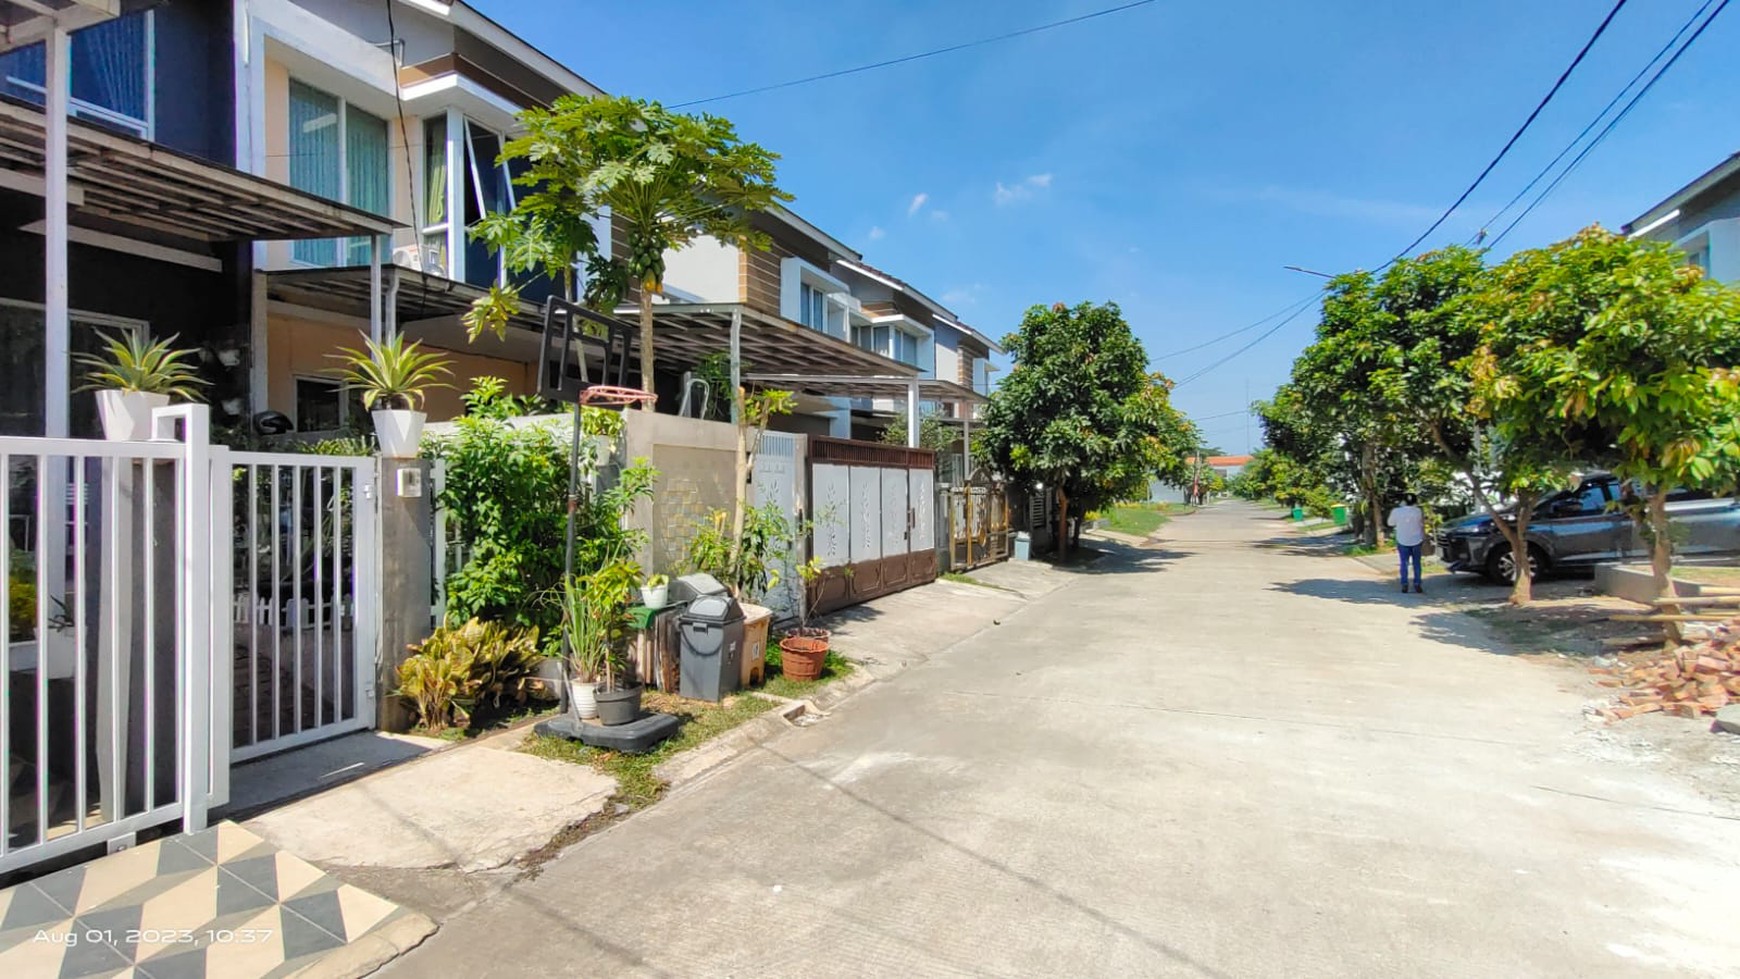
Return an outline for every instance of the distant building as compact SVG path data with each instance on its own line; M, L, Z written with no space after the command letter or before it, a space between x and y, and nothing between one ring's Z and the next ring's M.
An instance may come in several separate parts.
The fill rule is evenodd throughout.
M1627 235L1671 243L1685 252L1690 263L1698 266L1714 279L1728 283L1740 282L1740 153L1736 153L1621 228Z

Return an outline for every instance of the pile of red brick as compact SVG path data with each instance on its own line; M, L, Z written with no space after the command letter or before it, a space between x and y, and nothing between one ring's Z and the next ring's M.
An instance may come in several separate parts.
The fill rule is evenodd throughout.
M1645 713L1659 711L1693 719L1710 714L1731 703L1740 703L1740 618L1715 628L1713 638L1680 646L1670 651L1643 655L1635 661L1592 671L1603 676L1598 683L1623 690L1614 704L1600 711L1608 720L1619 720Z

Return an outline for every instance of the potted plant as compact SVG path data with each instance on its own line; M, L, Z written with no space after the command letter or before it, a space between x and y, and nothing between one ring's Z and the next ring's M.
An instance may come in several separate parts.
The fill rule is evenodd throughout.
M664 608L668 603L668 592L669 580L668 576L661 574L656 574L649 577L641 588L642 604L649 609L655 610Z
M391 458L415 458L427 416L421 409L427 388L450 386L437 378L451 374L448 360L421 349L421 342L413 341L407 346L401 333L381 342L366 338L364 350L346 348L334 357L348 364L339 374L347 384L358 389L364 406L371 410L382 455Z
M795 681L809 681L819 679L830 649L831 633L828 629L808 625L813 604L809 599L811 588L822 576L821 558L813 558L797 569L805 585L805 595L800 607L800 622L798 626L787 631L779 644L781 655L781 669L785 676Z
M569 659L568 686L570 705L576 717L582 720L595 719L598 715L595 693L598 675L602 671L607 641L593 615L593 607L587 598L587 577L573 576L564 580L564 610L563 626Z
M592 573L571 578L567 587L567 625L574 666L572 685L582 688L576 691L576 712L582 716L589 698L599 722L608 726L632 721L639 717L642 687L630 679L626 654L627 640L631 629L627 611L640 571L632 561L616 558Z
M172 396L195 401L198 387L207 383L185 359L191 351L174 348L175 336L149 343L141 331L134 330L117 337L106 333L97 334L107 349L101 354L78 354L75 361L92 369L86 376L87 384L79 390L94 390L106 438L112 441L149 440L152 409L167 406Z

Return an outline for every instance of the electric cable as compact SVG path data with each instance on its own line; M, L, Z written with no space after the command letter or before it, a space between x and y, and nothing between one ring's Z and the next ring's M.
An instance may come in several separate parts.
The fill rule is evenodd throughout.
M668 108L679 109L742 97L870 71L1016 38L1082 22L1151 4L1158 0L1136 0L1124 4L1032 27L877 62L756 87L721 95L675 103Z

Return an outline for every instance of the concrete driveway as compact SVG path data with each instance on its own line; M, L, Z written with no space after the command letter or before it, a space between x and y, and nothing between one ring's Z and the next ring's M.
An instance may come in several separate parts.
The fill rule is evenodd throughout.
M1227 503L1165 526L1166 543L1108 557L993 626L850 700L823 723L782 736L564 855L541 873L457 917L388 971L407 976L916 976L920 975L1471 976L1735 975L1740 966L1740 821L1678 780L1573 749L1583 700L1563 670L1504 656L1468 617L1406 595L1356 562L1301 553L1269 511Z

